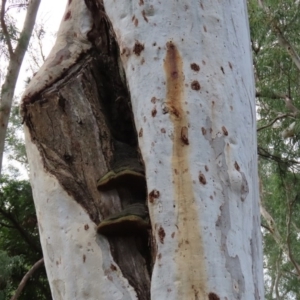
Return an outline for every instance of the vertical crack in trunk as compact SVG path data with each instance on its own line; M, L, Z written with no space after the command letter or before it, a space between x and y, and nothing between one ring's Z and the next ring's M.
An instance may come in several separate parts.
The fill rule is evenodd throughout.
M66 76L53 84L52 86L41 92L24 105L25 122L30 131L33 142L37 145L43 159L45 169L57 178L66 191L88 212L92 220L97 224L104 219L134 203L146 203L147 190L144 175L144 167L138 146L137 135L131 109L129 92L126 85L125 72L120 64L119 49L109 22L100 6L95 8L90 1L86 1L87 5L92 12L95 22L89 37L94 46L92 50L81 58L73 67L66 71ZM108 236L112 255L124 275L135 290L139 299L150 299L151 254L148 231L136 234ZM137 172L144 179L133 182L134 178L129 182L117 180L105 190L98 190L99 180L112 171L118 174L119 170L131 173Z

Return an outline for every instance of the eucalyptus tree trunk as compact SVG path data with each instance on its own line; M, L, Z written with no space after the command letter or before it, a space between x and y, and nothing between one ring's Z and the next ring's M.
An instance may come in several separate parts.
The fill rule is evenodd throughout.
M262 253L258 193L254 86L246 5L245 1L220 2L216 1L133 1L69 0L58 35L57 42L44 65L31 82L23 98L22 109L25 124L26 144L31 171L31 178L46 268L54 299L263 299Z

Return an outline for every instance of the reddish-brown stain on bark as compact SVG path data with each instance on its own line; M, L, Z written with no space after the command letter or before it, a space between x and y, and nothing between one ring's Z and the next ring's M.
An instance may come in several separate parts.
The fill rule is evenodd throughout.
M152 117L155 117L157 113L156 107L154 107L151 112Z
M178 290L181 299L194 299L195 291L192 286L196 287L196 292L200 295L207 294L206 281L206 276L204 264L204 254L201 235L199 231L199 219L195 196L193 190L193 181L189 169L189 147L186 147L188 140L187 136L188 122L187 115L184 108L187 100L184 95L185 85L185 77L183 73L183 62L176 45L172 42L166 43L166 54L164 62L164 68L166 76L166 87L167 91L166 98L166 104L173 127L173 137L172 169L174 170L172 183L173 189L174 203L176 208L176 226L178 230L174 236L177 243L177 248L175 254L175 261L177 268L177 276L181 278ZM193 268L189 267L193 265Z
M191 83L191 87L192 89L197 91L200 90L201 87L198 81L196 80L195 80Z
M222 126L222 130L224 135L227 136L228 136L228 132L225 126Z
M189 145L188 133L188 129L187 126L183 126L181 129L181 138L182 142L186 145Z
M204 185L207 183L205 175L201 172L199 172L199 182L203 184Z
M238 163L235 161L234 166L237 171L240 171L240 167Z
M209 292L208 299L211 300L220 300L220 297L216 294L211 292L210 294Z
M141 137L143 136L143 129L142 127L139 131L139 132L138 136Z
M161 227L160 227L158 231L159 241L163 244L164 243L165 233L164 229Z
M64 22L65 21L71 18L72 14L71 16L71 11L68 11L65 16L64 18Z
M148 24L148 17L147 19L146 14L144 10L143 9L142 14L144 19Z
M144 49L144 45L137 41L134 46L133 49L133 51L138 57L140 54Z
M149 194L149 201L150 203L154 203L155 199L159 198L160 194L161 193L157 190L156 189L152 190Z
M152 97L151 100L152 103L155 104L157 99L155 98L157 97Z
M197 73L200 69L200 66L198 64L194 63L193 62L190 66L192 70L196 71Z

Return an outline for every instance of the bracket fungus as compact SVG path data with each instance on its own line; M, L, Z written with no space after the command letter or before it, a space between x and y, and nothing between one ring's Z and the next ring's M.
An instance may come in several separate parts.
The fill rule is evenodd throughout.
M120 212L112 215L105 219L98 225L97 232L104 235L132 235L142 233L147 231L150 227L149 216L148 211L146 205L139 203L135 203L130 205L129 205L124 209Z
M108 190L113 189L121 185L132 188L135 190L146 190L146 182L145 177L144 170L141 164L135 159L126 160L126 163L119 164L115 164L112 169L99 179L97 183L98 190Z

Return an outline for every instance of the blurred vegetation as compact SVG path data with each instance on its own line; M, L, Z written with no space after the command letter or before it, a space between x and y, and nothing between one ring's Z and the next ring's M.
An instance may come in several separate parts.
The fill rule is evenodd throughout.
M300 81L299 60L298 54L300 49L299 21L300 17L299 1L282 0L270 0L266 1L248 0L248 7L255 75L257 102L257 116L260 189L262 212L262 228L264 243L265 299L300 299L300 254L300 244L299 240L300 226L300 216L298 212L300 208L299 140L300 136L300 92L299 85Z

